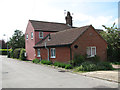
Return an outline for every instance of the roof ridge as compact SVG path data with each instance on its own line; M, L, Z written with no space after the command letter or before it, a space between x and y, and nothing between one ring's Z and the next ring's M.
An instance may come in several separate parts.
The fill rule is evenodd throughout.
M53 33L49 33L52 34L57 34L63 32L70 31L68 30L73 30L85 27L88 27L92 25L85 25L87 26L78 27L74 28L66 29L65 30Z
M30 22L34 21L32 22L39 22L48 23L59 24L67 25L68 24L58 22L54 22L44 21L33 20L29 20Z

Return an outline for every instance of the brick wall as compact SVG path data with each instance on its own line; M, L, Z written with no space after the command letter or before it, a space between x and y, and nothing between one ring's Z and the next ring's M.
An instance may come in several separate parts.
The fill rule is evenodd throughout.
M35 36L34 29L29 21L28 23L25 34L25 47L27 55L27 59L29 60L33 60L35 58L34 54L35 56L35 49L33 47L35 44L35 39L34 34ZM31 39L31 32L33 32L33 39ZM28 33L28 40L26 40L26 36Z
M96 55L99 56L100 56L100 58L102 61L107 60L107 50L106 52L107 47L107 43L102 39L98 33L95 32L97 31L93 31L95 30L91 27L90 29L89 27L89 31L88 29L84 34L79 37L81 38L79 38L75 41L71 47L72 49L72 59L74 57L74 53L81 54L81 55L85 55L86 53L86 48L90 46L96 46ZM77 49L73 47L75 46L73 45L78 45L78 48Z

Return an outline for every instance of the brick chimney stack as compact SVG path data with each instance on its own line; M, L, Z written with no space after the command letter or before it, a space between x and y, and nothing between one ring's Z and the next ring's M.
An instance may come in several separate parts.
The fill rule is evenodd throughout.
M68 10L67 15L65 18L66 20L66 24L72 27L72 17L69 11Z

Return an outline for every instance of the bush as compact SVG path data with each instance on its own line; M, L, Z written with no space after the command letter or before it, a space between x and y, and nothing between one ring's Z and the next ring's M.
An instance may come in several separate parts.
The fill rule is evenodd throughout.
M10 52L8 52L7 57L10 58Z
M83 62L79 68L78 69L78 70L83 71L93 71L97 70L97 65L89 61L85 61L87 62Z
M0 49L0 55L7 55L7 49ZM8 49L8 52L12 51L12 49Z
M44 64L51 65L53 63L51 61L45 60L41 60L41 63Z
M108 62L99 62L101 63L97 63L98 69L99 70L112 70L113 69L112 65Z
M65 69L72 69L73 68L71 64L66 64Z
M74 66L78 66L85 61L85 57L81 55L74 54L74 58L70 63Z
M55 62L54 65L55 66L56 66L60 67L65 68L66 64L64 63L59 62Z
M79 71L90 71L103 70L112 70L113 68L111 64L107 62L100 62L96 63L88 61L84 62L83 62L80 67L77 67L76 70Z
M40 60L36 58L32 60L32 62L37 64L38 62L39 64Z
M95 63L100 62L100 57L95 55L94 57L86 58L87 61L91 61Z
M10 58L13 58L13 49L10 53Z
M13 53L13 58L15 58L19 59L20 53L20 52L22 48L18 48L14 50Z
M21 60L26 60L26 58L25 53L26 53L25 49L21 49L20 54L20 56L19 56Z

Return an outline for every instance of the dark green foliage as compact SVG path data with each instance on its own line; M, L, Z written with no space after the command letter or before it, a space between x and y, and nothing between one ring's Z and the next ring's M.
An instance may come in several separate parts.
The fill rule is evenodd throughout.
M10 58L10 52L8 52L7 57Z
M18 48L14 50L13 53L13 58L15 58L19 59L20 53L20 52L22 48Z
M112 70L113 69L112 65L108 62L99 62L101 63L97 63L98 70Z
M73 68L71 64L67 64L59 62L55 62L54 65L55 66L61 67L67 69L72 69Z
M69 62L74 66L78 66L83 62L85 61L85 57L81 55L74 54L74 59L71 61Z
M87 62L83 62L80 67L77 68L77 71L93 71L97 70L97 66L93 63L89 61L85 61Z
M72 69L73 68L71 64L66 64L65 69Z
M107 52L108 60L114 62L114 61L117 62L115 61L119 62L120 58L120 32L117 27L116 25L115 27L115 22L112 27L106 27L104 24L103 27L107 30L105 31L100 33L107 42L108 48L107 47Z
M107 62L99 62L95 63L90 61L85 61L87 62L83 62L80 66L75 69L78 71L90 71L103 70L113 70L113 68L111 64Z
M60 67L65 68L66 64L64 63L58 62L54 62L54 66L56 66Z
M41 60L41 63L44 64L51 65L53 63L51 61L45 60Z
M0 49L0 55L7 55L7 49ZM13 49L8 49L8 53L9 52Z
M33 60L32 61L32 62L37 64L38 62L39 64L40 60L36 58Z
M111 62L111 63L116 65L120 65L120 62Z
M13 58L13 51L14 53L13 49L10 53L10 58Z
M100 62L100 57L95 55L95 57L86 58L86 61L90 61L95 63Z
M21 49L20 54L20 59L22 60L26 60L26 55L25 57L26 50L25 49Z
M18 30L15 30L14 33L10 39L9 43L8 41L8 45L10 48L11 46L13 50L17 48L25 48L25 37L22 31Z

